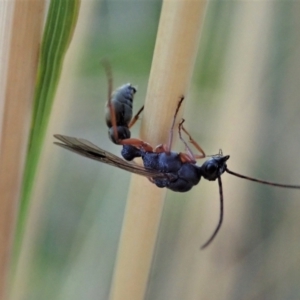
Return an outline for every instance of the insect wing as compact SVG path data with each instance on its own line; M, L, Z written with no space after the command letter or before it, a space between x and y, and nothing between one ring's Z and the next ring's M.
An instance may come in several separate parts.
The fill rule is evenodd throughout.
M99 161L136 174L147 177L156 178L168 178L168 175L154 170L150 170L136 164L128 162L111 153L106 151L102 149L90 142L84 139L76 138L57 134L53 136L63 143L55 142L55 144L78 154L89 158L95 160Z

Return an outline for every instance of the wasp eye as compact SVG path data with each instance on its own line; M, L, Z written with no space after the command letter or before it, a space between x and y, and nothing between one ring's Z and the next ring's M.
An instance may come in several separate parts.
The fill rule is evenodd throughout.
M206 172L212 175L213 174L217 171L218 167L216 164L208 164L206 167Z
M206 179L212 181L216 180L219 176L225 172L226 168L226 162L229 158L229 156L220 156L216 155L218 156L213 156L205 162L204 162L202 166L200 167L202 172L202 176Z
M216 180L219 174L219 165L215 158L212 158L204 163L201 168L202 170L202 174L205 179L210 180Z

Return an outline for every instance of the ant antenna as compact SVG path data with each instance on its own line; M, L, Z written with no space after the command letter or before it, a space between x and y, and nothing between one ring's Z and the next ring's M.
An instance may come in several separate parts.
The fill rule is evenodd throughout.
M298 185L290 185L277 183L263 180L246 176L235 172L231 171L226 167L225 171L230 174L237 177L248 180L256 182L263 184L280 187L285 188L287 188L300 189L300 186Z
M221 178L219 175L218 178L219 191L220 199L220 212L219 221L216 228L215 229L213 233L206 243L202 245L200 249L202 249L202 250L208 246L209 246L216 236L220 229L223 221L224 211L224 210L223 191Z

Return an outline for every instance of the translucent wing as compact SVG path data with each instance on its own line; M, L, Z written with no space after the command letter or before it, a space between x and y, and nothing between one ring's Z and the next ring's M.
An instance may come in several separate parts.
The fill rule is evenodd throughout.
M53 136L63 143L57 142L55 144L67 149L78 154L116 167L139 175L147 177L156 178L169 178L168 174L158 172L157 170L146 169L143 167L133 163L130 163L124 160L113 154L102 149L90 142L84 139L76 138L57 134Z

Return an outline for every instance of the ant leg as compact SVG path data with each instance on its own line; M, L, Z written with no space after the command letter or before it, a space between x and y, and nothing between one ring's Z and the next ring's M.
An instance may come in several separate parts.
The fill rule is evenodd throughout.
M107 77L108 83L108 99L106 105L109 111L111 124L113 129L115 141L116 140L117 142L118 138L117 125L116 118L115 109L111 102L112 90L113 85L111 65L109 63L106 59L102 59L101 62L103 66Z
M205 153L198 143L195 141L184 127L183 124L185 120L183 119L179 125L180 126L180 130L181 130L189 137L189 141L201 154L202 155L197 155L193 156L197 159L200 159L206 157L206 154ZM186 146L186 143L185 144Z
M134 125L139 118L139 116L144 109L144 106L142 106L138 112L136 114L131 120L128 126L129 129Z
M169 135L169 139L168 143L166 147L166 152L168 152L169 153L171 149L173 140L173 134L176 118L180 107L184 99L184 95L183 97L182 95L179 101L174 115L172 124Z

